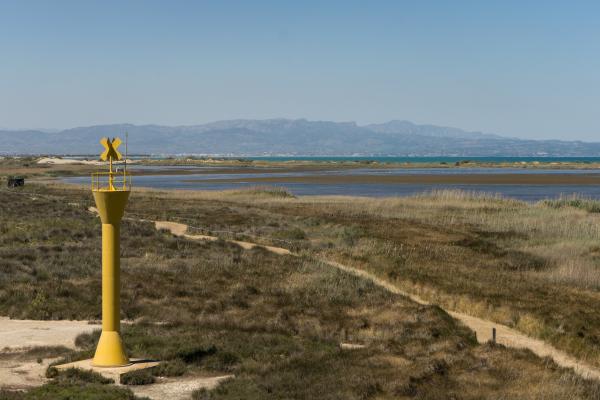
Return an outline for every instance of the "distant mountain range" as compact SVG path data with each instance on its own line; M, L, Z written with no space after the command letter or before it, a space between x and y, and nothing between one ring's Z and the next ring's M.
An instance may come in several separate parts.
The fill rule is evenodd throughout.
M74 128L56 132L35 130L0 130L0 154L51 154L60 155L95 154L100 152L99 139L104 136L119 136L123 138L126 131L129 135L129 150L130 154L253 156L269 155L340 156L550 156L600 156L600 143L589 143L578 141L538 140L526 140L432 125L419 125L406 121L395 120L386 123L360 126L352 122L338 122L279 119L263 120L230 120L191 126L172 126L117 124Z

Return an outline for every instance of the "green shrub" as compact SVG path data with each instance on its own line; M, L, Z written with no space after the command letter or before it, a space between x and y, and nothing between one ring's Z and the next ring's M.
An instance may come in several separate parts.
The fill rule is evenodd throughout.
M59 370L56 368L52 366L48 367L45 373L46 378L51 379L56 378L59 374Z
M200 388L202 389L195 390L192 394L192 400L209 400L213 399L213 395L212 397L210 390L209 392L206 388Z
M207 347L201 346L195 346L193 347L187 348L180 351L178 355L184 362L189 364L192 363L198 363L207 356L215 354L217 350L216 347L212 346Z
M49 366L54 366L73 362L88 359L94 357L95 348L90 348L90 349L79 351L73 351L58 359L52 362Z
M563 197L556 199L547 199L539 202L544 206L557 209L566 207L570 207L580 209L587 211L591 213L600 213L600 201L599 201L574 195L573 196Z
M187 370L186 364L180 359L175 359L173 360L165 361L160 363L153 371L153 375L158 376L171 377L176 376L180 376L184 375Z
M155 382L155 378L152 373L148 370L138 370L136 371L129 372L120 376L120 383L126 385L144 385L151 384Z
M21 398L15 398L19 400L40 400L44 399L61 400L141 400L141 398L135 396L130 390L107 385L89 384L82 385L80 384L61 384L51 383L40 387L30 390Z
M294 229L285 230L281 230L277 232L274 236L275 236L280 239L297 240L303 240L307 238L307 236L305 232L301 229L297 228L292 228Z
M364 235L363 229L357 226L352 225L350 226L345 226L339 234L340 239L348 246L353 246L359 238Z
M97 330L91 333L83 333L78 335L75 340L75 345L79 348L87 349L95 347L99 339L100 334L101 330Z
M21 400L25 399L25 395L23 392L11 391L0 389L0 400Z
M270 186L252 186L247 188L232 190L227 193L234 195L240 195L261 196L265 197L286 198L294 198L295 196L287 189L282 187Z
M207 368L212 369L218 371L230 371L233 367L233 366L239 362L239 357L235 354L231 352L223 351L221 352L217 352L214 356L209 358L206 363Z
M54 367L49 367L46 373L46 377L55 379L57 382L69 384L87 383L102 384L102 385L115 383L113 379L107 378L94 371L83 370L78 368L71 368L64 370L59 370Z

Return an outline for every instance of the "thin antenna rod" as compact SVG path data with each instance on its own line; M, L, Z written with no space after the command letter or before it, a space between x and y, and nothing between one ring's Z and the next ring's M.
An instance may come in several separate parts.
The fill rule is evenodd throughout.
M128 133L126 130L125 135L125 154L124 173L124 183L126 178L127 172L127 166L128 148Z

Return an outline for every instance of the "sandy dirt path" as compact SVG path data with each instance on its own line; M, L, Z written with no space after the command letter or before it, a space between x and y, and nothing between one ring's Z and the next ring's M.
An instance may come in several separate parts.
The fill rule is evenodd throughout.
M496 328L496 342L505 346L515 348L527 348L540 357L551 357L559 366L573 369L578 375L587 378L600 380L600 369L580 361L562 351L557 349L541 340L529 337L507 326L461 313L445 310L451 316L475 332L478 342L485 343L492 340L492 330ZM320 259L318 260L324 264L369 280L375 284L393 293L405 296L417 303L424 305L431 305L427 301L413 294L403 291L396 286L368 272L332 261ZM164 221L155 221L156 229L165 229L175 235L197 240L218 240L216 236L196 235L187 234L187 224ZM272 246L261 246L254 243L228 240L228 242L237 244L246 250L259 246L279 255L298 255L286 249Z
M13 320L6 317L0 317L0 347L1 351L12 350L40 346L62 346L75 349L74 340L80 333L91 332L96 329L100 329L100 325L90 324L86 321L69 321L65 320L55 321L21 320Z
M26 320L12 320L6 317L0 317L0 388L9 389L22 389L41 385L46 381L45 374L46 369L53 359L45 359L41 362L22 355L29 348L40 346L63 346L69 348L75 348L74 339L81 333L91 332L96 329L100 329L100 325L90 324L86 321L48 321Z
M540 357L551 357L560 367L571 368L579 375L583 377L600 380L600 369L579 361L575 358L541 340L529 337L507 326L465 314L451 311L445 310L451 316L462 323L476 333L476 336L479 343L485 343L492 340L493 329L496 328L496 342L505 346L515 348L527 348ZM375 284L393 293L403 295L420 304L425 305L430 305L430 303L415 295L404 291L392 284L368 272L341 264L333 261L321 260L323 263L347 272L370 280Z
M154 221L156 230L166 230L177 236L180 236L194 240L201 240L216 241L220 239L216 236L200 235L195 235L186 233L188 229L188 225L180 223L167 221ZM278 247L262 245L250 242L231 240L227 240L227 242L233 243L238 245L244 249L249 250L258 247L262 247L269 251L279 255L293 255L288 249Z

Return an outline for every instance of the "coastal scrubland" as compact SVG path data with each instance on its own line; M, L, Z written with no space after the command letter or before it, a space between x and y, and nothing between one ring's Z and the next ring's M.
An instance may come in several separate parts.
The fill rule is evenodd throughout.
M156 374L164 376L231 373L236 376L211 392L197 391L195 399L386 399L390 398L521 399L591 399L600 396L600 384L577 376L524 350L511 350L495 344L477 345L472 333L458 324L438 307L419 305L402 296L391 294L371 282L326 266L313 257L320 254L372 270L400 285L426 288L443 300L444 280L461 281L460 257L470 255L473 263L464 267L509 276L512 272L523 281L572 289L572 296L593 292L594 288L557 275L549 279L553 266L545 265L537 255L515 247L527 238L518 231L502 237L494 254L484 245L492 236L474 232L475 223L486 224L499 209L535 207L515 202L453 194L408 199L380 200L327 198L297 199L282 190L258 188L252 191L184 194L141 190L133 193L122 230L122 301L123 337L130 356L155 358L163 361ZM88 190L63 186L29 185L18 190L0 190L0 313L17 319L100 319L100 221L86 209L93 204ZM50 371L53 382L27 392L2 392L0 398L25 399L54 398L134 399L132 392L108 385L95 375ZM255 241L286 243L301 253L299 257L274 255L260 248L248 251L224 241L208 242L186 240L155 229L151 222L138 220L142 215L147 219L184 219L194 226L227 236L250 237ZM77 338L78 350L55 349L47 353L69 360L91 357L99 332ZM537 205L530 218L547 213L577 219L584 225L590 211L561 204ZM441 272L441 257L449 263L447 273L427 286L423 283ZM484 301L487 278L477 277L482 294L467 301ZM456 220L445 219L434 225L435 213L456 215ZM342 349L340 342L365 346L351 350ZM511 293L491 294L489 310L494 311L492 300ZM462 283L465 297L471 286ZM593 319L588 320L588 332L592 331ZM42 350L35 357L47 357ZM401 249L394 251L390 241ZM425 266L415 265L419 258Z
M294 198L284 191L269 189L250 200L243 192L158 194L149 197L141 196L130 212L187 223L202 232L231 238L251 240L286 247L304 254L327 258L370 271L406 290L450 310L464 312L511 326L529 335L540 338L573 355L594 365L600 365L600 318L595 311L600 305L600 212L600 202L574 197L543 201L533 204L484 194L449 191L435 192L414 197L381 199L336 197L308 197ZM171 196L180 196L175 210L161 210L156 206Z

